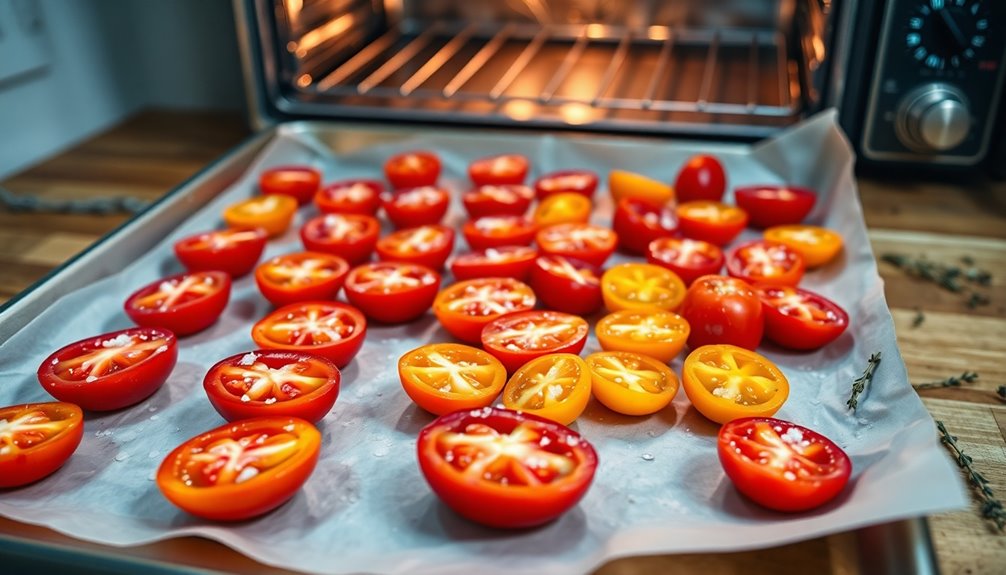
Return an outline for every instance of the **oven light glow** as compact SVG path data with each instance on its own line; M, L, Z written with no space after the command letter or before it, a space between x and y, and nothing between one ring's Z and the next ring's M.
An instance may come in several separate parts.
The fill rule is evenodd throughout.
M303 74L297 78L297 84L299 88L305 88L311 85L312 79L311 75L307 74Z
M503 113L516 121L527 121L534 117L536 106L532 101L515 99L507 102L502 108Z
M670 38L670 29L665 26L650 26L647 30L647 35L649 39L654 40L666 40Z
M558 111L563 120L567 123L573 125L580 125L593 121L595 114L595 109L588 105L576 102L570 102L560 106Z
M588 38L595 39L603 38L606 36L605 32L606 28L603 24L593 23L586 26L586 34Z
M350 29L355 22L354 14L348 13L337 18L333 19L303 35L298 43L295 44L296 48L295 51L298 57L303 57L310 51L334 37L339 35Z

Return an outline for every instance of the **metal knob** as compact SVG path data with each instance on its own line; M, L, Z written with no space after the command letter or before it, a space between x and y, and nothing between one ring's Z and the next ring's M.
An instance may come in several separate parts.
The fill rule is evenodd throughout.
M922 152L945 151L955 148L965 140L971 129L972 119L966 102L962 94L952 87L942 84L929 84L911 92L902 101L899 111L897 130L898 137L905 146Z

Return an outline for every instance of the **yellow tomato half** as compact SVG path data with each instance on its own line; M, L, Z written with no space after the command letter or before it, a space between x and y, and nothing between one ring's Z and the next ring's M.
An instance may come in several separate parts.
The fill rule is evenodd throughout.
M627 415L648 415L664 409L673 399L679 387L679 380L667 365L653 358L632 352L612 351L603 351L589 355L585 360L591 372L592 380L592 393L603 404L614 411Z
M537 415L557 422L563 425L568 425L581 415L589 401L591 390L591 375L586 363L579 356L567 353L545 355L530 361L520 368L508 381L503 392L503 404L507 408Z
M611 311L631 309L674 310L678 308L685 296L686 288L683 281L676 273L663 267L651 264L635 263L625 263L610 268L603 274L601 282L603 300L607 309Z
M789 392L788 380L772 361L752 351L732 345L717 344L700 347L691 352L685 360L683 368L682 379L684 389L693 406L708 419L720 423L743 417L769 417L776 413L787 399Z
M682 351L690 333L690 327L687 321L677 314L669 311L635 310L616 311L600 319L595 328L595 334L603 349L613 351L627 351L649 356L664 362L668 363Z

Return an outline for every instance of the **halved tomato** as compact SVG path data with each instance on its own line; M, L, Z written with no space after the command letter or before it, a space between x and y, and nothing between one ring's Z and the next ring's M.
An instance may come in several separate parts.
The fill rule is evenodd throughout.
M530 219L522 216L488 216L466 222L461 230L470 249L481 250L497 247L516 245L530 245L534 240L537 227Z
M726 257L728 273L732 276L742 279L750 283L761 283L792 286L797 285L804 275L805 268L802 256L784 244L762 240L754 240L740 245L732 250Z
M250 272L261 257L267 238L266 232L260 228L249 228L245 229L229 228L228 229L205 232L184 238L174 244L175 254L189 272L220 270L234 277L240 277Z
M171 452L161 464L156 475L157 485L167 499L188 513L211 520L234 521L252 518L266 513L278 507L293 497L315 469L320 449L321 434L311 423L295 417L261 417L229 423L189 439Z
M584 347L589 330L587 322L579 316L553 311L526 311L506 315L498 318L487 324L481 332L481 341L483 348L501 361L508 373L513 373L520 367L532 359L554 353L566 353L579 354Z
M747 225L748 215L741 209L737 207L718 202L698 200L679 204L677 210L680 231L685 237L700 240L719 246L724 246L734 240Z
M547 308L559 311L584 316L595 312L602 306L602 298L600 277L602 273L598 267L576 259L553 255L545 255L537 258L531 270L530 284L541 301Z
M610 351L623 351L637 353L655 358L667 364L681 352L689 336L690 330L689 322L677 314L669 311L643 310L629 310L616 311L603 317L595 326L595 333L602 349Z
M592 393L600 402L613 411L627 415L646 415L658 412L670 404L678 390L679 382L677 377L666 364L654 358L636 353L620 351L603 351L588 355L585 361L591 372L592 380Z
M547 173L537 179L534 186L538 199L541 200L553 194L566 193L577 193L591 200L598 185L598 177L596 173L590 170L564 170Z
M616 204L624 198L630 197L644 200L654 204L663 206L675 200L675 191L671 186L664 183L639 174L622 170L613 170L609 173L608 182L609 190Z
M602 266L614 251L618 240L617 234L610 229L590 224L569 223L549 226L544 228L537 233L536 238L540 251L544 254L562 256L581 260L596 266Z
M570 353L553 353L536 358L525 364L512 375L504 388L502 400L505 407L549 419L563 425L568 425L577 419L584 411L591 395L591 378L589 369L581 357Z
M525 246L503 246L496 248L489 248L485 250L461 254L452 259L450 269L456 280L462 280L486 277L509 277L523 281L527 279L538 252L536 248Z
M341 375L337 367L330 361L322 357L305 353L271 350L260 350L235 355L222 360L211 367L204 378L203 385L210 402L221 416L230 421L266 416L298 417L316 424L330 412L339 394Z
M385 174L392 187L397 189L436 185L441 171L441 163L437 155L428 151L413 151L392 156L384 165Z
M267 169L260 174L259 187L263 195L278 194L291 197L301 205L308 203L321 187L321 172L309 166L280 166Z
M592 208L592 204L589 198L581 194L569 192L552 194L541 200L535 210L532 218L535 224L541 227L564 223L586 223L589 219Z
M522 185L488 185L477 187L465 193L462 197L463 204L470 218L474 219L487 216L513 215L518 216L524 215L534 197L534 192L529 187Z
M0 408L0 488L9 488L30 484L54 473L69 459L79 445L83 435L83 422L81 409L74 404L52 402L9 406Z
M232 204L225 209L222 215L228 227L239 228L262 228L271 237L279 236L287 230L296 212L298 204L294 198L284 195L269 195L255 197Z
M742 417L768 417L777 412L787 399L789 392L788 380L772 361L752 351L732 345L719 344L703 346L692 351L686 358L683 366L682 379L684 389L692 405L707 418L721 424Z
M725 472L740 492L757 503L773 510L788 512L806 511L822 505L837 496L847 484L852 471L852 464L846 453L828 438L810 429L782 420L765 417L731 420L719 430L717 445L718 456Z
M374 217L369 215L351 214L327 214L313 218L304 224L300 231L302 242L307 250L335 255L343 259L352 266L369 260L375 248L380 232L380 222Z
M396 228L410 228L425 225L431 225L439 223L443 218L449 206L450 197L446 190L433 186L422 186L413 188L400 189L382 194L381 201L385 213Z
M803 258L807 268L815 268L831 262L841 251L843 246L843 237L836 232L819 226L803 225L786 225L773 227L764 231L764 239L784 244L800 254Z
M490 322L500 316L533 308L536 301L534 292L525 283L509 278L481 278L458 282L444 289L437 295L433 305L434 312L443 327L453 336L465 342L479 343L483 327Z
M680 202L686 202L696 200L720 201L726 189L726 176L724 168L716 157L708 155L697 155L690 158L679 171L675 181L674 188Z
M847 313L839 306L823 296L803 289L785 286L755 285L755 289L762 302L765 316L765 335L772 341L786 348L800 350L815 350L837 339L847 328L849 321Z
M790 186L763 185L736 188L734 192L736 204L749 214L750 222L753 227L764 228L787 224L798 224L810 213L816 201L817 194L810 189Z
M168 378L177 361L178 354L177 337L165 328L140 327L117 331L81 340L67 345L48 356L37 369L37 378L43 389L58 400L77 405L87 410L102 411L119 409L139 402L156 392Z
M499 360L483 350L460 344L439 343L429 344L408 352L399 359L398 370L403 387L409 397L423 409L437 415L442 415L456 410L482 408L491 405L502 389L506 381L506 372Z
M327 358L340 368L349 363L363 345L367 325L365 317L355 307L337 302L305 302L288 305L276 310L255 324L251 333L253 341L262 348L314 354Z
M255 280L262 295L276 307L303 301L335 299L344 282L349 266L346 261L337 256L318 252L299 252L278 256L270 259L258 266L255 273Z
M686 289L684 283L674 272L656 265L639 263L626 263L609 268L601 278L602 295L606 307L610 312L626 309L676 310L685 296Z
M383 261L394 261L421 265L436 270L442 269L454 246L455 236L454 230L448 227L440 225L427 225L394 232L378 240L376 247L378 258Z
M722 276L703 276L695 281L688 289L680 309L681 315L692 325L688 343L693 349L706 345L722 343L735 345L754 350L760 342L764 331L764 316L761 302L751 285L740 279Z
M647 262L667 268L677 274L688 287L698 278L705 275L718 274L724 265L724 257L721 249L710 243L697 240L667 237L654 240L648 245Z
M570 429L542 418L509 410L487 407L480 410L461 410L441 417L421 430L417 446L420 469L435 494L457 513L475 522L498 528L527 528L552 521L574 506L583 496L591 484L597 464L597 454L588 442Z
M374 216L380 206L380 195L386 190L383 182L375 180L356 179L358 180L345 180L329 184L320 190L314 197L314 204L321 213L333 213L354 214Z
M156 281L139 289L129 296L124 304L125 311L132 321L141 326L165 328L180 336L196 333L212 325L222 313L228 302L231 289L231 280L229 275L220 270L173 275Z
M469 175L473 183L477 186L492 185L523 184L528 173L529 163L526 157L518 154L504 154L502 155L490 156L473 161L468 168Z
M624 198L618 202L612 222L613 229L618 236L619 249L630 254L641 254L645 253L649 244L655 239L674 235L677 230L677 216L672 208L655 204L635 198Z
M348 301L359 309L370 319L385 323L402 323L411 321L421 316L430 308L439 289L441 282L440 274L431 269L421 265L397 262L377 262L359 266L351 270L346 279L344 292Z

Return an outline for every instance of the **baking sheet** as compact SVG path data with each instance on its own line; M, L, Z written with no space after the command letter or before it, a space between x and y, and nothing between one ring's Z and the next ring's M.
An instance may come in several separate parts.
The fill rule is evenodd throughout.
M206 399L200 383L206 370L221 358L253 348L249 326L270 310L249 276L235 281L230 304L219 321L206 331L180 340L178 365L163 388L144 403L112 414L89 414L81 447L62 470L37 484L0 493L0 515L42 525L78 538L111 545L134 545L187 534L214 538L261 562L298 570L333 573L580 573L616 557L656 553L726 551L777 545L877 523L961 507L968 501L958 473L938 443L932 420L909 384L867 237L852 173L853 156L829 111L780 136L752 148L618 139L427 133L408 140L336 157L312 131L284 127L247 173L151 251L116 274L60 299L0 347L0 405L51 400L34 378L39 361L66 343L131 325L121 307L126 296L140 286L181 269L170 250L174 240L218 225L221 208L255 193L256 173L268 166L306 161L323 170L326 180L380 176L383 162L392 153L420 147L435 150L444 161L444 183L458 197L465 187L468 161L488 154L516 151L531 157L535 175L560 168L629 169L670 182L685 159L699 149L713 150L725 164L731 186L787 182L819 189L819 202L808 220L839 231L847 240L842 262L808 273L801 285L830 297L849 312L852 327L838 341L813 354L796 354L764 344L760 351L778 363L791 382L791 396L776 416L819 430L842 446L854 461L853 481L837 501L810 513L787 515L763 510L740 497L722 473L715 451L716 426L691 409L682 391L665 412L644 418L622 417L593 402L573 426L596 446L600 461L594 484L580 505L552 524L529 531L508 532L487 529L458 518L432 495L415 464L415 434L434 418L415 407L401 389L396 370L397 357L420 344L450 339L430 314L419 322L399 327L370 326L362 352L343 371L343 389L334 409L319 425L325 439L317 471L292 501L263 518L236 524L217 524L183 514L162 497L153 480L156 468L170 449L193 435L224 423ZM874 351L882 351L884 359L854 415L845 406L851 383ZM290 232L268 245L266 257L301 249L296 228L315 213L302 208ZM609 223L612 203L600 189L596 221ZM447 217L455 225L464 219L459 200ZM592 336L583 355L600 349ZM741 240L758 236L748 230ZM679 372L681 357L671 364Z

